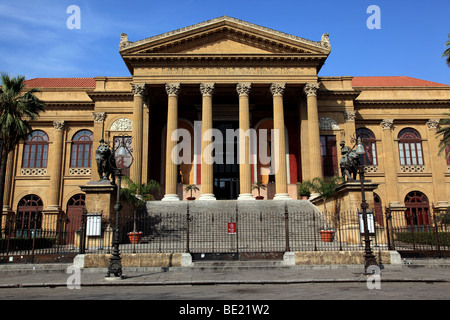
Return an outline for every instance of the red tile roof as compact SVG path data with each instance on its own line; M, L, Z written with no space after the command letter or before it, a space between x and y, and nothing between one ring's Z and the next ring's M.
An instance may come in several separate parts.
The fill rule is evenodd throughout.
M366 77L353 77L352 82L352 87L379 87L412 86L420 87L437 86L447 86L449 85L429 81L405 76L370 76Z
M28 87L45 88L85 88L90 87L95 88L96 82L94 78L33 78L35 79L26 80L26 84Z

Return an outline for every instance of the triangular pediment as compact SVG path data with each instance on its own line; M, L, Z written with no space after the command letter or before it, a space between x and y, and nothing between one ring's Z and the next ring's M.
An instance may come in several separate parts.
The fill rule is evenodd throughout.
M190 54L194 55L215 54L219 55L238 54L282 54L286 53L293 54L327 55L331 52L327 33L322 37L321 41L312 41L229 17L225 16L194 25L138 41L130 42L127 35L121 34L120 50L121 56L156 54Z

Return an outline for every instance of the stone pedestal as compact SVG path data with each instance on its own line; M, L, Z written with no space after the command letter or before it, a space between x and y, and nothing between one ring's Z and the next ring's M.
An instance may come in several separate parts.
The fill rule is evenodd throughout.
M117 200L116 191L117 186L106 180L105 181L101 180L102 181L90 181L85 185L80 187L82 191L86 194L86 198L85 202L87 213L99 213L103 212L102 219L114 219L115 215L114 206Z

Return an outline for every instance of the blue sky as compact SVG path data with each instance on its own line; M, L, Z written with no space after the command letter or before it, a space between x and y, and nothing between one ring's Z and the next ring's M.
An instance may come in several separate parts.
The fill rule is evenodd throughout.
M450 29L450 0L411 1L359 0L283 1L253 0L179 0L163 1L107 0L0 0L0 20L2 25L0 40L0 71L12 74L23 74L28 78L49 77L130 76L118 52L120 33L127 33L131 42L225 15L312 40L318 41L323 33L329 32L332 51L319 76L408 76L442 83L450 84L450 70L442 56ZM371 15L365 12L370 5L377 5L381 10L381 29L368 30L366 22ZM65 12L70 5L78 5L81 11L81 29L68 29L66 23L71 14Z

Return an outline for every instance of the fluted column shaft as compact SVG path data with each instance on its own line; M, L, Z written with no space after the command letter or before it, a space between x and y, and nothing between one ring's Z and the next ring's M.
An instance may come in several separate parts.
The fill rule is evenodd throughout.
M177 141L172 141L172 135L178 128L178 96L180 88L180 83L172 83L170 84L166 84L166 91L168 95L168 108L167 119L166 142L166 159L165 182L165 195L162 201L178 201L179 199L177 192L177 163L172 160L172 153L177 147Z
M310 162L310 178L323 177L320 141L319 122L317 100L317 91L319 88L320 83L307 83L304 88L304 91L307 96L307 107L308 127Z
M287 185L286 151L285 144L285 130L284 115L283 96L285 87L285 83L273 83L270 88L273 96L273 115L274 129L277 136L278 134L278 140L272 141L275 145L274 160L272 156L272 165L275 161L275 193L274 200L286 200L291 199L288 194Z
M202 194L198 200L216 200L213 190L213 166L212 155L210 152L206 152L205 149L210 150L212 148L207 148L212 142L211 129L212 131L212 96L214 89L214 83L200 83L200 90L202 94L202 154L201 177L201 186L202 184L201 192Z

